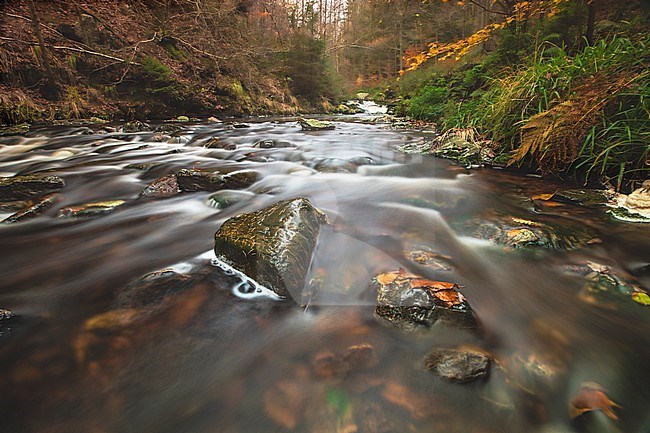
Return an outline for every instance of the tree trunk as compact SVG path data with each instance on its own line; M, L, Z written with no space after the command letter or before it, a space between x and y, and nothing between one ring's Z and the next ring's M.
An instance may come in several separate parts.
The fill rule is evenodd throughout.
M41 62L45 70L47 85L45 96L54 98L58 97L59 91L51 66L48 50L41 32L39 19L33 0L28 0L27 2L31 16L32 26L39 45Z
M588 46L592 46L594 42L595 21L596 15L596 9L595 0L589 0L588 3L588 18L586 31L585 36L586 42Z

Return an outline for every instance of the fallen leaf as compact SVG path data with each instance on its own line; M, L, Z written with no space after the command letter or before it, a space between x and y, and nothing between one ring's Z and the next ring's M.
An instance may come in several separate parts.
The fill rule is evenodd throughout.
M603 388L596 383L588 382L589 383L584 383L578 392L571 400L569 406L569 414L572 419L590 411L600 410L612 420L618 420L617 416L611 408L620 406L608 398Z
M434 414L435 410L435 406L429 400L422 396L415 393L407 387L396 382L388 382L382 391L382 397L389 402L404 409L409 413L411 417L417 420L422 420Z
M538 194L531 197L534 200L538 200L547 201L551 199L555 194L555 191L554 193L548 194L549 193L543 194Z
M441 290L431 293L431 295L446 303L448 307L450 307L464 303L464 298L462 294L452 289L447 290Z
M639 304L647 306L650 305L650 297L647 293L641 292L634 292L632 295L632 299Z
M456 289L460 287L457 284L453 283L423 279L413 279L411 282L411 286L414 288L420 288L425 287L435 290L433 291L442 290Z

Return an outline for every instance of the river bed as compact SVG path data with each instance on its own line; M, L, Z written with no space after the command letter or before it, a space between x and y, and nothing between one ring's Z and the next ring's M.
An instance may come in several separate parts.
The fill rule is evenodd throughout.
M17 315L0 333L0 431L5 432L495 432L650 432L649 308L622 296L609 298L585 289L587 279L571 270L587 266L624 276L641 288L650 286L648 225L616 221L601 210L550 200L533 199L571 186L491 168L470 170L431 156L400 154L396 147L428 138L418 131L396 131L360 116L336 119L335 130L304 132L295 119L247 119L237 123L182 124L180 131L123 133L92 127L41 127L21 137L0 136L0 175L49 174L65 179L54 205L38 218L0 226L2 245L0 307ZM301 195L327 214L329 224L321 230L304 292L293 303L237 294L243 278L219 266L212 252L214 233L227 218ZM373 276L401 268L435 280L457 283L483 325L480 334L440 327L405 333L374 316ZM185 192L160 200L138 196L150 182L183 169L254 170L259 178L227 208L210 199L211 192ZM460 346L486 351L494 360L488 377L468 384L447 383L422 367L422 358L433 348ZM508 219L530 227L549 225L563 231L584 233L585 240L567 248L515 247L495 241L494 232L475 225ZM597 383L614 403L615 421L599 410L572 421L568 404L585 383ZM173 269L184 287L179 293L142 292L134 285L144 274ZM126 202L108 214L76 219L60 211L78 204L121 200ZM360 347L372 350L372 362L353 363L348 356Z

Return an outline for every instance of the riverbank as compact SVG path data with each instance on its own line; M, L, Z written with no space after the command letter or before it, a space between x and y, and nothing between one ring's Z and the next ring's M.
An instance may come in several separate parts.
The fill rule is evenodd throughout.
M0 124L11 125L23 123L48 122L94 117L102 120L165 119L181 116L200 118L268 114L290 114L327 111L336 98L324 58L322 43L288 28L280 34L267 28L268 15L259 15L255 5L215 2L201 6L193 3L128 2L95 0L83 3L19 1L0 4L3 16L0 29Z
M503 30L494 49L488 53L477 50L455 60L431 61L405 74L387 89L375 90L374 94L392 102L396 113L434 122L442 134L470 130L496 164L536 169L542 174L575 180L587 186L610 187L618 191L631 192L650 177L650 107L647 103L650 99L650 40L647 35L648 9L638 5L601 6L589 44L584 38L587 7L565 2L555 16L526 24L525 28L507 28Z

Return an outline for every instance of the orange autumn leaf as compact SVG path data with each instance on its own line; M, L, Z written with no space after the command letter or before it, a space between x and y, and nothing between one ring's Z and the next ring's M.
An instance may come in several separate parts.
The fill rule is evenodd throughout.
M584 384L575 396L571 400L569 406L569 413L571 418L575 418L586 412L600 410L612 420L618 420L617 416L613 411L613 407L620 407L620 406L608 398L603 388L598 384L589 382Z
M424 287L432 289L435 291L442 290L456 289L460 287L457 284L453 283L423 279L417 278L419 279L414 279L410 281L412 288L419 288Z
M462 294L452 289L447 290L441 290L433 292L432 295L444 302L450 307L456 305L462 304L464 302L464 298Z
M555 194L556 193L547 194L549 193L545 193L543 194L538 194L531 197L534 200L538 200L547 201L551 199Z

